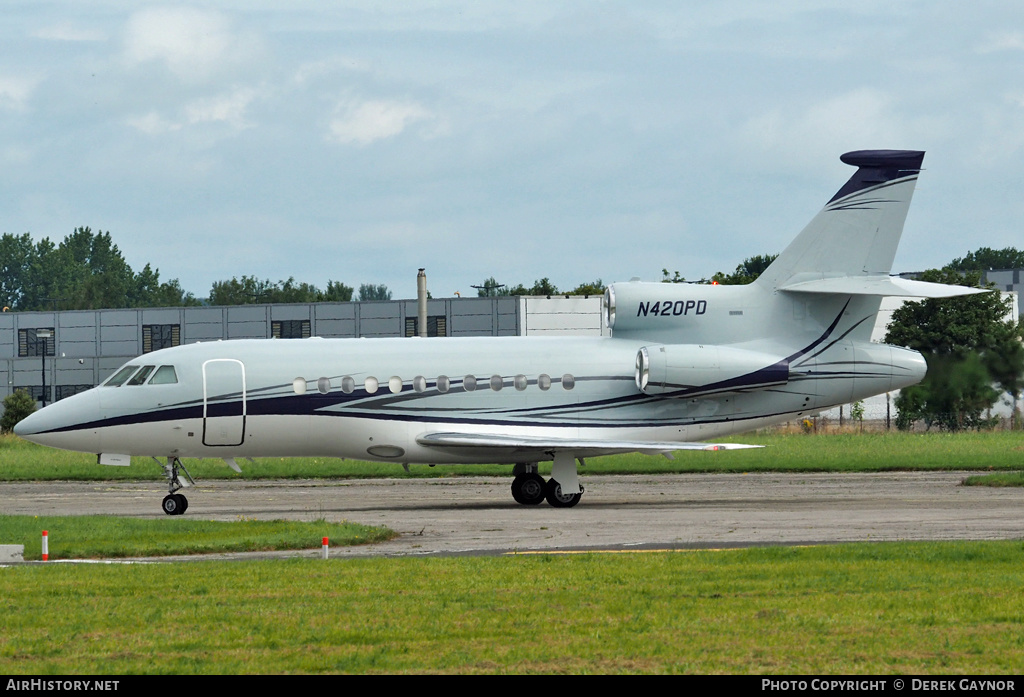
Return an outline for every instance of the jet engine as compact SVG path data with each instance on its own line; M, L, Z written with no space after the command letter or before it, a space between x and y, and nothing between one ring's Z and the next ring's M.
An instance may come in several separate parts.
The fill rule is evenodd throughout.
M789 381L789 365L787 360L761 352L724 346L689 344L653 344L639 348L636 358L635 380L638 389L645 394L678 397L687 397L712 391L721 392L783 384Z

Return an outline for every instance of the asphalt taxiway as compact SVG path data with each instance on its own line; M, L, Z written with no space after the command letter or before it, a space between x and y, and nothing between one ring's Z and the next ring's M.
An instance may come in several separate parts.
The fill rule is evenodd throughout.
M586 491L580 504L572 509L516 505L509 492L511 477L466 477L431 479L208 481L185 491L191 504L186 516L223 520L246 518L348 521L389 527L400 534L396 540L374 545L330 549L333 556L527 553L533 551L676 549L786 544L816 544L855 541L1024 539L1024 489L961 486L965 471L836 474L690 474L581 477ZM163 518L159 503L167 491L161 482L0 482L0 513L33 515L72 515L95 514ZM305 554L320 554L316 545Z

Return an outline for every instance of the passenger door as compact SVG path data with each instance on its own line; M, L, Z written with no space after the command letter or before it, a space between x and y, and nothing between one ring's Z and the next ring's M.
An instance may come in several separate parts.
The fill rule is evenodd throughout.
M237 446L242 444L244 437L246 410L246 391L244 366L241 361L234 359L214 359L204 362L203 370L204 404L203 444L209 446Z

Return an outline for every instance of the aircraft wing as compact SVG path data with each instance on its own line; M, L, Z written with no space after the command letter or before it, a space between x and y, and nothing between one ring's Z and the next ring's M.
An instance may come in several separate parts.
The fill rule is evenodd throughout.
M764 447L755 445L697 442L668 442L582 439L574 438L520 436L496 434L441 432L422 435L416 439L420 445L442 449L474 450L482 453L501 454L521 456L535 456L539 459L550 458L552 451L572 451L578 458L626 452L640 452L648 454L665 454L680 450L704 450L708 451L755 448Z

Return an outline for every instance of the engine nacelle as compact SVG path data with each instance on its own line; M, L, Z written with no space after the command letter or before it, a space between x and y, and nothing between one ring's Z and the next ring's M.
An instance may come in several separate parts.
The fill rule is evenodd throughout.
M688 344L652 344L641 348L637 353L635 378L637 387L644 394L680 397L688 397L711 392L725 392L783 384L789 381L789 366L786 359L760 352L723 346Z
M720 295L731 290L705 285L630 282L608 286L603 299L603 313L606 326L618 333L633 332L646 329L660 331L684 327L705 315L709 309L709 297L714 289Z

